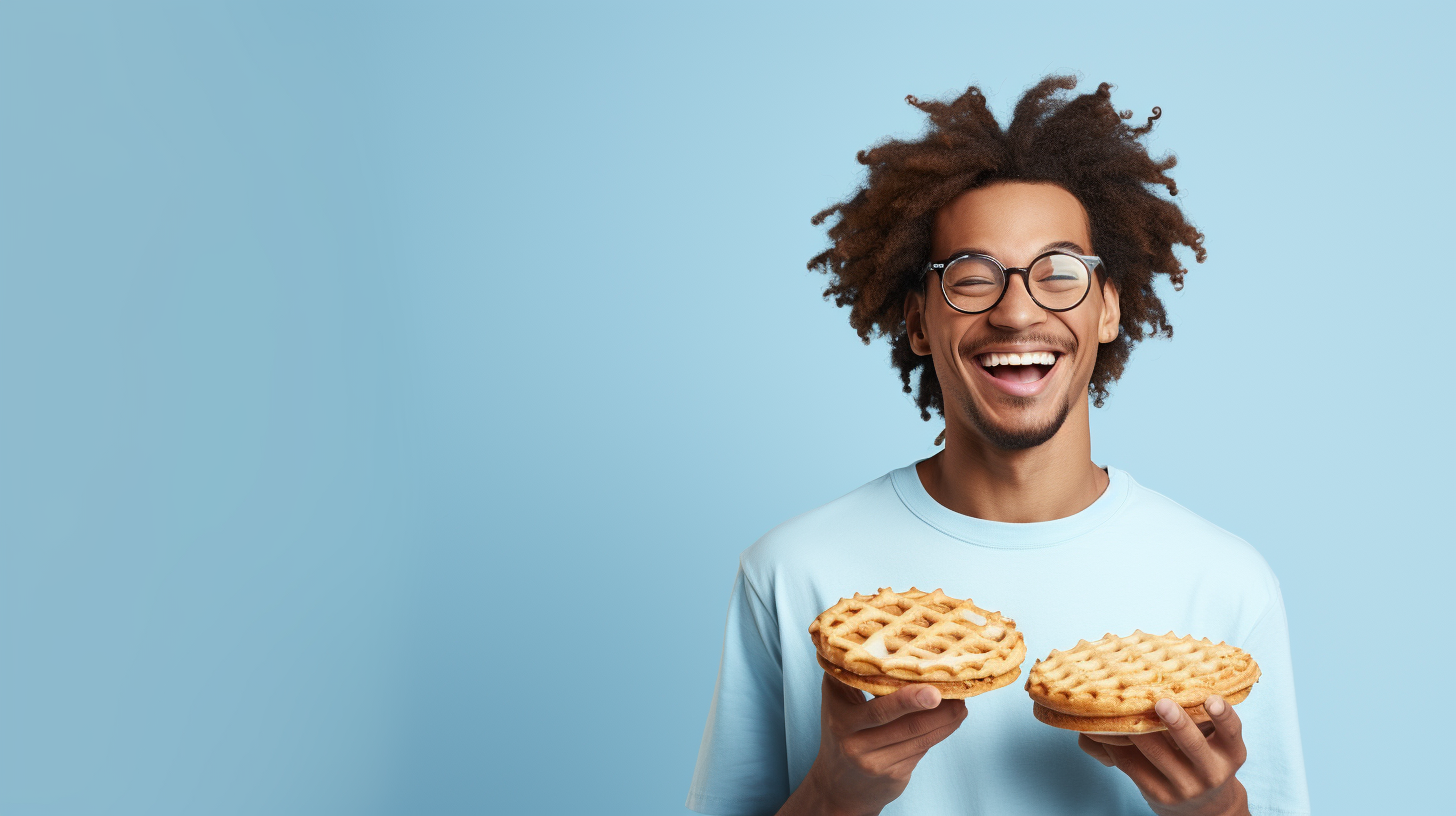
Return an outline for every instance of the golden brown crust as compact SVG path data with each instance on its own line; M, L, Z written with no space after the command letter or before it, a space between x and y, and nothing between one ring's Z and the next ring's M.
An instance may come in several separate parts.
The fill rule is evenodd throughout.
M1145 733L1167 729L1155 712L1140 714L1105 717L1091 717L1068 714L1048 708L1040 703L1033 702L1033 714L1039 721L1058 728L1088 733ZM1183 708L1195 723L1208 722L1211 718L1202 704ZM1248 696L1251 689L1247 688L1223 697L1229 705L1241 702Z
M912 587L903 593L882 587L876 595L856 595L842 599L818 616L809 628L817 653L827 662L859 677L878 676L913 682L965 682L1002 677L1022 663L1026 655L1024 639L1012 620L969 601L950 597L938 589L928 593Z
M928 685L936 687L940 692L942 699L966 699L1012 683L1022 674L1018 665L1009 672L997 677L964 681L911 681L883 675L858 675L829 663L822 654L815 656L826 672L839 681L877 696L888 695L907 685Z
M1184 708L1196 707L1211 693L1228 698L1251 687L1259 677L1259 666L1248 653L1227 644L1168 635L1150 635L1139 630L1124 638L1110 634L1095 642L1082 641L1067 651L1053 650L1046 659L1034 662L1025 687L1032 700L1049 710L1072 716L1090 718L1157 716L1151 713L1158 699L1169 698Z

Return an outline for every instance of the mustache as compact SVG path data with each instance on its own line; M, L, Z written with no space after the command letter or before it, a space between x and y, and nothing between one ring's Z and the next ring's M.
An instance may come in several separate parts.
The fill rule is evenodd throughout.
M963 355L973 357L994 346L1014 344L1024 344L1045 346L1068 355L1074 355L1077 348L1075 339L1048 334L1003 332L980 336L962 346L960 350Z

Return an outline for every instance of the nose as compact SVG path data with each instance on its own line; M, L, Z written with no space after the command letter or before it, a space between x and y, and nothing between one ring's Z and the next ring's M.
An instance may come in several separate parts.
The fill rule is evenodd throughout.
M1028 272L1018 270L1010 275L1012 279L1007 281L1007 288L999 303L987 313L989 321L994 325L1010 330L1021 330L1045 321L1047 313L1031 297L1029 290Z

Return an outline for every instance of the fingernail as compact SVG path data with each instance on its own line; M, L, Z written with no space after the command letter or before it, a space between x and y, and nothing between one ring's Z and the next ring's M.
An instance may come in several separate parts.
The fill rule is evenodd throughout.
M1166 722L1171 724L1177 720L1180 707L1169 698L1164 698L1155 703L1155 709L1158 715Z
M940 700L938 692L932 688L927 688L918 693L917 698L922 707L927 709L936 707Z
M1216 695L1210 695L1205 704L1205 709L1213 716L1220 716L1224 714L1226 709L1226 705L1222 698Z

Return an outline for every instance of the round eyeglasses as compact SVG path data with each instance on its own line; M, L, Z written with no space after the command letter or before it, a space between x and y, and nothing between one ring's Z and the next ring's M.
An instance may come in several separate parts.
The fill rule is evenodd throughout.
M941 289L946 302L954 309L965 314L979 314L993 309L1004 296L1012 275L1021 274L1033 301L1044 310L1060 312L1073 309L1085 299L1091 287L1092 271L1104 263L1099 257L1082 255L1054 249L1039 255L1026 268L1007 268L992 256L975 253L960 253L940 262L928 263L922 273L922 279L932 271L940 273Z

